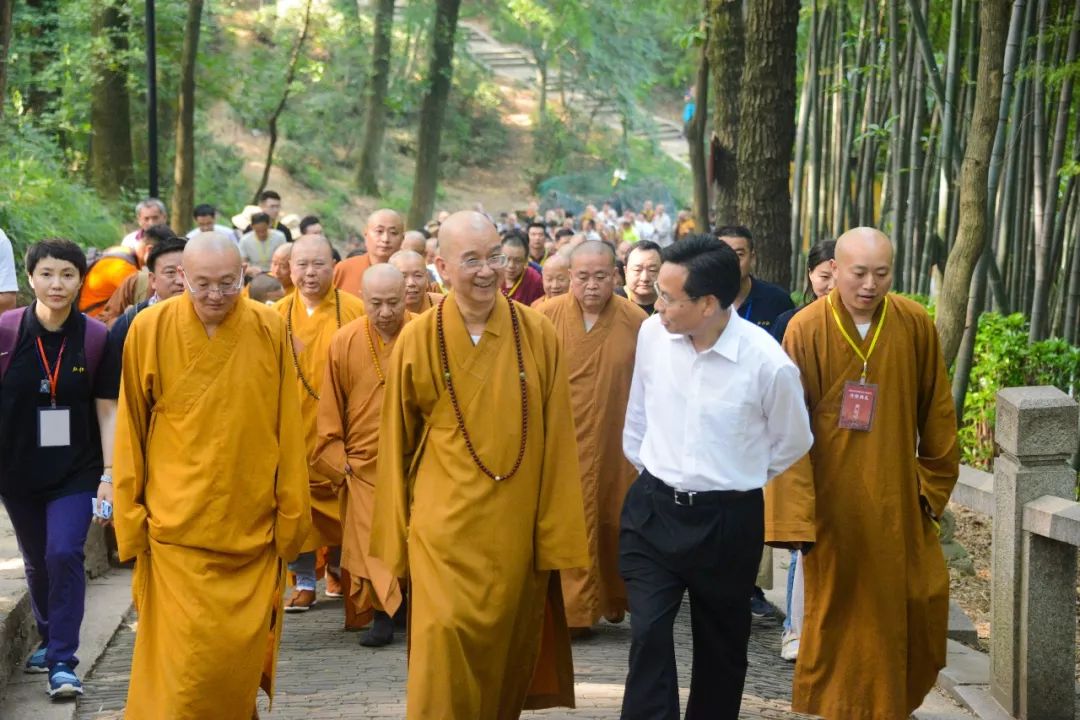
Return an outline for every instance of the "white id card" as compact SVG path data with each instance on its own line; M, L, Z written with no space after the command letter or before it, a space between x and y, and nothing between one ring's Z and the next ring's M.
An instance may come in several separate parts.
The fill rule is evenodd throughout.
M70 447L71 433L71 423L70 408L54 407L48 407L38 409L39 447Z

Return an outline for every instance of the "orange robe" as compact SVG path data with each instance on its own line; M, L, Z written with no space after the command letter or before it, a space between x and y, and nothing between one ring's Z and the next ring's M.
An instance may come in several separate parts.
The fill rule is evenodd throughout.
M949 580L936 529L923 504L939 518L960 472L956 421L947 374L934 325L921 305L890 293L884 326L869 362L868 383L878 385L872 428L866 432L838 428L839 411L845 382L859 380L863 364L841 334L824 298L796 314L787 330L783 345L799 368L806 393L815 442L808 457L771 482L766 491L766 541L813 540L817 542L805 558L805 614L793 691L793 709L837 720L889 720L908 717L921 703L945 665ZM858 343L861 337L835 289L829 296L849 336ZM860 347L865 355L882 316L882 305Z
M618 569L620 516L624 498L637 473L622 452L622 431L633 372L638 331L647 316L635 303L613 295L591 329L586 332L582 311L575 297L570 293L547 300L540 310L555 326L568 369L587 531L592 562L590 569L569 569L561 573L567 620L569 627L590 627L602 617L619 618L627 611L626 589Z
M115 445L115 528L121 558L136 558L133 592L139 618L125 717L141 720L251 719L259 684L271 695L280 634L285 562L294 558L308 533L310 521L305 456L293 370L283 321L268 307L241 299L209 339L187 293L152 306L134 318L125 346Z
M516 304L527 387L527 442L521 467L513 477L498 482L482 473L474 462L458 427L440 363L436 331L438 313L444 315L446 348L458 401L476 453L492 471L506 473L513 467L521 441L519 376L509 306L500 296L477 345L472 344L452 290L438 311L421 314L404 328L393 352L381 422L372 551L399 577L408 573L410 581L410 650L406 716L414 720L448 719L491 720L517 717L523 707L573 706L573 668L557 570L589 565L566 369L551 322L531 309Z
M119 246L109 248L89 267L80 290L78 309L91 317L100 317L104 312L105 306L127 277L138 272L138 267L133 251Z
M344 490L341 495L342 539L341 565L351 576L350 594L352 625L361 627L371 622L375 610L382 610L393 615L401 605L402 595L398 580L379 559L370 555L370 542L375 490L376 462L385 374L390 366L390 357L397 338L384 342L365 316L348 324L332 337L318 412L318 439L313 458L314 468ZM406 323L413 316L406 312Z
M296 363L300 375L296 382L305 437L305 461L313 458L318 436L317 423L319 400L310 393L308 387L318 396L323 383L331 339L339 328L364 314L363 303L358 298L331 288L310 317L297 289L274 304L273 308L288 320L291 313L292 340L291 361ZM312 523L311 532L301 551L308 552L324 547L335 547L341 544L341 527L340 500L330 478L312 467L309 471Z
M426 292L422 297L421 306L416 313L417 314L423 313L439 304L446 298L444 294L432 292Z
M362 295L363 274L372 265L370 253L343 259L334 266L333 285L343 291L358 297Z

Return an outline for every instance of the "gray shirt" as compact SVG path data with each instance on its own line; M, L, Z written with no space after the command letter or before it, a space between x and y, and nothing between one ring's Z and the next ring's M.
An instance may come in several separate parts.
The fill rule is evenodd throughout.
M242 259L251 266L256 267L265 272L269 270L272 256L275 250L286 243L285 235L278 230L270 229L268 239L260 242L253 231L245 234L240 241L239 247Z

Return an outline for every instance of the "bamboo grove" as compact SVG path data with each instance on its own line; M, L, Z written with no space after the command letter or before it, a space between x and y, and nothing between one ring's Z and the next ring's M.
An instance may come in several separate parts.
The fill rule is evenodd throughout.
M800 277L807 246L857 225L880 226L896 243L895 290L938 298L949 291L962 293L958 338L966 327L965 343L955 342L938 317L948 360L970 354L974 326L982 309L1027 314L1032 341L1055 335L1075 344L1080 333L1080 140L1074 82L1079 72L1080 0L807 0L802 6L799 30L797 99L791 175L790 277ZM742 41L739 23L717 23L727 0L708 0L704 16L713 23L707 42L718 47L711 55L716 59ZM714 61L714 103L723 103L732 95ZM731 137L730 112L713 110L716 136ZM963 272L963 242L973 231L977 254L969 259L974 269ZM724 206L722 177L714 201L719 214ZM946 271L950 260L959 257L954 273ZM969 219L983 212L982 224ZM965 234L965 201L969 221Z

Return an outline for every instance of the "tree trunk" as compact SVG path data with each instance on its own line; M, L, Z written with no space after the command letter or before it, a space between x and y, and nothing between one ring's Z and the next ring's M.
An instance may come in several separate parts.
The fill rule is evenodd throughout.
M269 144L263 173L259 184L253 196L252 204L257 204L260 195L266 188L273 162L273 158L278 138L277 123L286 106L302 52L310 27L312 0L307 0L301 31L291 53L284 82L281 100L275 108L269 120Z
M949 255L937 309L937 326L946 363L951 365L958 351L965 324L972 274L983 250L987 226L989 164L994 143L998 115L1001 109L1003 60L1009 23L1009 7L1005 2L982 2L980 9L980 52L974 110L965 150L960 179L960 220L956 242ZM977 315L969 321L977 323Z
M736 222L738 174L737 155L739 131L739 91L744 64L744 29L742 13L742 3L737 0L709 0L708 58L713 80L714 110L714 130L719 146L719 155L713 169L714 181L716 186L714 215L718 224L732 224Z
M178 97L176 132L176 144L171 219L174 231L179 235L183 235L191 225L194 202L195 179L194 144L195 78L203 0L189 0L181 58L180 77L180 91Z
M0 0L0 117L2 117L6 100L7 70L7 60L9 52L12 29L13 11L15 0Z
M700 232L708 232L710 227L709 218L709 192L707 172L705 132L708 113L709 66L708 45L709 27L705 24L706 37L701 49L695 87L695 111L689 123L687 132L693 181L693 208L695 223Z
M26 5L37 12L31 35L34 39L29 57L31 73L34 78L44 77L49 66L57 59L61 40L59 36L59 0L27 0ZM29 113L39 117L43 114L52 100L57 95L56 88L47 83L35 82L27 90L27 109Z
M745 64L741 81L738 156L739 178L737 201L738 218L754 232L758 275L785 288L790 286L790 234L791 212L789 181L795 118L796 49L799 0L758 0L749 4L746 26Z
M884 0L887 5L887 14L889 30L889 84L890 114L893 119L889 147L890 169L889 181L891 202L889 206L891 214L890 232L895 248L894 283L899 290L904 287L905 238L904 231L904 167L906 141L902 89L900 78L903 72L902 57L900 53L901 35L899 29L898 0Z
M391 62L392 38L392 28L395 0L378 0L376 10L372 57L372 72L367 88L367 103L362 145L357 172L357 183L359 192L378 197L380 193L378 182L382 149L386 122L386 100L388 92Z
M110 3L95 4L95 10L92 20L92 33L95 38L101 38L99 54L95 59L96 71L91 92L91 123L92 137L89 161L90 183L103 198L117 199L124 188L132 186L134 173L130 116L130 104L127 83L128 31L129 17L122 3Z
M422 103L418 133L417 157L411 202L408 218L408 228L420 228L431 217L434 207L438 177L441 136L448 98L451 87L456 29L461 0L436 0L436 14L433 32L433 45L428 74L428 88Z

